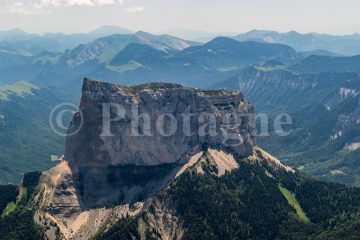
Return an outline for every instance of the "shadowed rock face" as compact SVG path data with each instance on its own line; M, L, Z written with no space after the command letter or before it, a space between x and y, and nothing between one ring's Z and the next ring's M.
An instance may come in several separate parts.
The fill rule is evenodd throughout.
M97 206L108 202L125 201L131 201L140 196L147 196L154 193L164 186L189 159L189 157L205 146L209 146L219 149L226 149L245 157L251 155L253 151L253 127L250 123L253 111L253 107L247 102L239 91L227 91L223 90L209 91L187 88L180 85L161 83L151 83L134 87L127 87L85 79L83 84L80 110L82 114L76 112L69 128L69 133L73 133L82 125L81 129L74 135L67 137L65 158L68 162L77 183L79 193L86 206ZM208 133L210 122L215 123L213 134L199 134L199 130L203 129ZM106 122L109 122L111 137L107 133ZM115 118L121 115L116 121L108 121ZM148 116L137 118L143 114Z

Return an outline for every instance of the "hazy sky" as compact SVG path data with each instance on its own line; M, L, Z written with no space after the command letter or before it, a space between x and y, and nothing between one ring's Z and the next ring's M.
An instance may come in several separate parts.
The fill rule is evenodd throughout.
M253 29L265 29L283 31L296 30L302 32L315 32L337 34L346 34L360 32L360 0L354 0L146 0L19 0L0 0L0 31L12 28L19 27L30 32L88 32L102 25L114 25L136 30L143 30L153 32L159 32L176 27L182 27L211 32L243 32Z

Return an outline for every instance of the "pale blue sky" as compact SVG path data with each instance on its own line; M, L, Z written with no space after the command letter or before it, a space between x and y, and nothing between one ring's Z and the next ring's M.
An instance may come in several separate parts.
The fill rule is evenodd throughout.
M226 32L243 32L253 29L269 29L283 32L291 30L296 30L300 32L315 32L335 34L347 34L360 32L360 1L356 0L212 0L90 0L0 0L0 31L16 27L20 27L30 32L88 32L102 25L114 25L136 30L143 30L153 32L159 32L176 27L182 27L211 32L221 31Z

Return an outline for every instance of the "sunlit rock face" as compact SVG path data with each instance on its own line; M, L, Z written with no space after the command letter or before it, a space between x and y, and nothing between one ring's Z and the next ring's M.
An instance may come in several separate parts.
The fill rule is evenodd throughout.
M176 172L188 161L189 157L205 147L212 147L218 149L225 149L245 157L252 154L254 141L252 136L254 128L252 122L253 107L246 101L240 91L221 90L207 91L189 88L174 84L158 83L151 83L133 87L128 87L85 79L82 90L82 97L79 110L74 116L69 128L69 136L66 141L66 147L65 158L73 172L78 191L85 205L90 206L100 205L113 202L126 202L155 193L175 176Z

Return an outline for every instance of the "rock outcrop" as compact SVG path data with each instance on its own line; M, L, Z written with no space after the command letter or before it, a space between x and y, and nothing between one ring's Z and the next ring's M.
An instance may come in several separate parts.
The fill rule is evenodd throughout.
M247 102L239 91L228 91L224 90L208 91L183 87L175 84L153 83L132 87L128 87L85 79L79 111L75 113L69 128L69 133L66 142L66 151L64 157L57 166L43 174L44 200L41 204L41 209L36 216L36 221L50 229L45 234L50 238L57 232L53 225L58 227L62 235L67 239L87 239L96 232L106 219L116 220L137 214L148 200L185 171L196 166L200 170L207 161L217 171L213 173L220 177L226 172L240 167L230 153L242 158L252 156L254 148L253 106ZM171 218L167 219L154 214L153 221L159 225L161 234L170 238L182 235L181 223ZM167 217L171 208L159 206ZM130 207L138 201L138 208Z
M238 91L215 90L209 91L187 88L177 84L151 83L133 87L128 87L86 79L83 84L82 95L79 112L75 114L70 126L66 146L65 158L73 172L79 195L85 207L92 207L117 202L129 202L135 199L153 194L165 185L188 160L190 156L200 151L202 147L207 146L219 149L227 149L245 157L252 154L254 141L252 135L254 129L251 123L253 111L252 105L245 101L243 95Z

